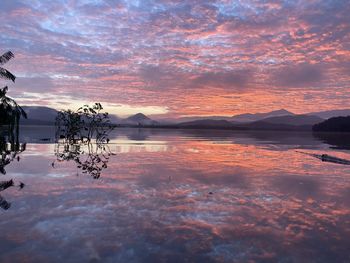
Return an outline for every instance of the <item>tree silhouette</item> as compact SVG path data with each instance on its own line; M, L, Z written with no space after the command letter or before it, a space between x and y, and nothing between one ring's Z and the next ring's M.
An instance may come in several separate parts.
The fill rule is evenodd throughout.
M66 110L59 112L56 118L56 138L55 153L58 162L67 161L74 161L76 164L78 169L81 169L83 174L88 174L95 179L99 179L102 170L107 168L107 164L111 155L115 155L110 150L108 145L109 141L108 134L114 128L109 119L108 113L100 112L103 108L100 103L96 103L92 106L84 105L75 112L70 110ZM51 166L55 167L55 162L53 162Z
M16 128L16 134L18 134L19 125L19 121L21 117L27 118L27 115L20 105L19 106L15 100L7 96L6 96L8 89L7 85L4 88L0 89L0 125L8 125L10 129L10 132L13 133L15 128Z
M345 116L347 117L341 116L337 117L333 117L313 126L313 131L316 132L350 132L350 116Z
M19 121L21 117L27 118L25 111L17 104L15 100L7 96L8 87L6 86L0 90L0 126L8 126L9 130L9 135L14 135L14 131L17 135L19 131ZM11 72L0 66L0 77L5 79L12 80L14 83L16 78ZM0 65L2 65L9 61L10 59L14 58L14 54L10 51L9 51L0 56Z

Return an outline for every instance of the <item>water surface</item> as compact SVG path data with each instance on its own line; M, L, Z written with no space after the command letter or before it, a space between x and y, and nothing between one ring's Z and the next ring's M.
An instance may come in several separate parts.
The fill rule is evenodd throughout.
M307 133L288 133L212 131L125 129L116 130L111 136L110 151L114 153L110 158L99 179L84 174L74 161L57 161L52 128L25 128L21 135L21 141L28 141L26 150L20 154L20 159L6 166L6 173L0 180L13 180L27 184L23 189L12 187L1 192L1 196L11 203L10 209L1 211L0 262L227 262L349 262L350 236L350 166L327 163L295 151L300 150L311 153L325 153L344 158L350 159L348 136L314 135Z

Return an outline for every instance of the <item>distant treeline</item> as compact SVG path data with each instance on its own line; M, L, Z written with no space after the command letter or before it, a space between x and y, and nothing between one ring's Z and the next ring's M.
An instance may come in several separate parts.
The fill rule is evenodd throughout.
M331 118L313 126L313 131L318 132L350 132L350 116L346 116L348 117L335 117Z

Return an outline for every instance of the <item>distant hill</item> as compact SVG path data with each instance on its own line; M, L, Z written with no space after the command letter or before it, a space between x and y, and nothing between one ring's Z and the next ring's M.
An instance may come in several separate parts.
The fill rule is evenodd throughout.
M256 114L247 113L231 116L209 116L211 117L196 116L177 118L179 119L165 120L173 123L192 122L191 121L211 119L212 120L225 120L233 122L248 123L254 122L273 117L287 116L291 116L298 115L284 109L283 109L273 111L264 113L254 113ZM343 109L339 110L332 110L315 112L300 114L302 115L315 116L320 118L324 120L332 117L343 116L350 116L350 109Z
M271 123L260 121L256 121L258 122L246 123L242 123L241 126L248 130L255 130L284 131L311 131L312 129L312 125L294 125L282 123Z
M193 116L189 117L184 117L173 119L163 119L158 122L165 123L182 123L195 121L204 120L209 120L207 119L214 120L225 120L230 121L231 116Z
M290 115L277 116L265 118L258 121L250 122L233 122L226 120L207 119L203 119L180 123L177 125L181 128L222 128L226 129L228 128L232 129L263 130L311 130L313 125L321 122L325 120L316 116L304 115L292 115L288 112ZM280 111L276 111L272 113L266 113L269 115L281 114L286 111L282 110ZM261 114L258 116L266 116L266 114ZM254 118L258 118L255 115Z
M215 116L208 118L202 118L191 117L178 119L178 121L172 123L161 121L155 121L142 113L138 113L129 117L122 119L114 115L110 115L111 123L127 127L154 127L173 128L204 129L222 129L245 130L311 130L313 125L323 122L327 118L335 114L344 115L350 115L350 110L338 110L314 112L309 114L298 115L283 109L264 113L249 114L242 114L230 117ZM22 106L27 113L28 119L21 119L20 123L23 125L54 125L58 111L52 108L39 106ZM328 128L330 131L342 129L332 122L332 125L336 125L334 129ZM317 130L319 126L315 126Z
M195 127L206 128L214 128L218 127L223 128L229 128L234 127L234 125L233 123L226 120L219 120L207 119L204 119L200 120L196 120L188 122L179 123L178 126L181 127L190 127L197 128Z
M179 123L178 126L180 128L191 128L195 129L212 128L228 129L239 130L269 130L292 131L311 131L314 124L324 121L323 119L316 116L302 115L285 115L283 116L279 116L266 118L258 121L246 123L244 122L232 122L225 120L206 119L196 120L188 122Z
M344 116L342 117L349 116L350 116L350 109L341 109L339 110L330 110L326 111L314 112L308 113L308 115L312 115L317 116L324 119L328 119L333 117L337 117Z
M242 122L252 122L268 118L273 117L290 115L294 115L295 114L284 109L279 109L281 110L270 111L272 112L261 113L251 114L249 113L232 116L230 119L231 121Z
M125 125L136 126L153 126L158 124L158 122L151 119L145 115L141 113L137 113L137 114L131 116L127 118L123 119L119 121L119 124Z
M20 124L23 125L31 125L35 126L37 125L46 126L50 126L55 125L55 120L58 113L59 112L55 109L47 107L39 106L22 106L22 107L25 111L27 113L28 119L21 118L20 120ZM113 115L109 115L110 118L112 123L116 123L120 122L120 120L117 116Z
M291 115L272 117L260 120L260 122L278 124L284 124L297 126L306 125L313 125L321 122L325 120L317 116L307 115L302 114L304 115Z
M52 108L40 106L23 106L24 111L27 113L28 119L21 118L20 120L20 124L25 125L54 125L56 116L57 116L58 111Z
M282 116L290 115L294 115L295 114L284 109L279 109L281 110L270 111L272 112L261 113L257 113L253 114L249 113L242 114L231 116L209 116L211 117L196 116L177 118L179 119L166 120L167 122L178 123L188 122L200 120L208 120L206 119L215 120L224 120L232 122L236 122L245 123L252 122L271 117Z
M313 126L313 131L318 132L350 132L350 116L346 116L348 117L335 117L331 118Z

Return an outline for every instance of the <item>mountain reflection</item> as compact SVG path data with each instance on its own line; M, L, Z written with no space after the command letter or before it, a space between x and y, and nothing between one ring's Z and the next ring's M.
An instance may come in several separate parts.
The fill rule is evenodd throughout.
M17 180L25 180L29 186L22 192L5 190L7 200L19 205L12 206L9 213L3 213L1 218L2 236L0 262L22 262L31 247L30 262L62 262L61 253L69 254L72 262L161 262L316 262L349 262L350 208L349 204L350 190L349 166L320 161L311 156L295 152L324 153L350 159L349 153L332 149L325 143L316 139L311 133L274 133L260 132L252 133L200 132L190 133L186 131L122 129L118 128L109 135L110 142L98 143L77 138L70 141L60 137L54 145L39 138L51 138L48 131L21 133L33 135L36 143L29 143L20 161L6 167L7 175L16 176ZM77 169L87 175L96 170L95 160L100 168L95 175L100 176L100 180L89 180L85 177L73 176ZM0 199L0 206L7 208L6 199ZM4 187L12 182L3 182ZM104 160L108 168L103 169ZM111 151L116 156L108 156ZM105 161L102 154L109 158Z

